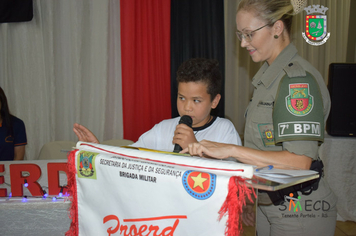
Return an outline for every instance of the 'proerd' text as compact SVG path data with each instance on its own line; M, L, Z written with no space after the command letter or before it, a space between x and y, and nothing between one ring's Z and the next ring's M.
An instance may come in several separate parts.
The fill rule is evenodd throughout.
M156 218L152 218L133 220L124 220L124 222L133 222L137 221L141 222L159 220L175 219L173 226L164 227L161 231L160 226L151 224L149 225L143 223L139 225L133 224L131 226L120 224L119 218L115 215L108 215L103 218L104 225L107 222L112 220L117 222L116 228L110 227L107 230L108 236L118 233L124 236L174 236L174 233L179 223L179 218L188 218L185 216L171 216Z

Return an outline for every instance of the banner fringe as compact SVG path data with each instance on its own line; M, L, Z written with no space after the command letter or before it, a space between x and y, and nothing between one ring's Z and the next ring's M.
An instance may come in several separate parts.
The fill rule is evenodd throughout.
M71 205L69 209L69 217L72 221L69 230L64 234L67 236L74 236L78 235L78 209L77 194L76 173L77 175L76 168L75 158L76 152L79 150L72 150L68 155L68 161L67 166L68 170L67 179L67 185L71 200Z
M251 202L253 202L251 195L253 193L256 198L256 194L253 188L249 188L246 184L246 180L239 176L234 176L229 179L228 194L224 203L219 211L219 222L223 216L228 215L227 224L225 231L225 236L239 236L243 232L241 216L243 211L243 208L246 204L246 195Z

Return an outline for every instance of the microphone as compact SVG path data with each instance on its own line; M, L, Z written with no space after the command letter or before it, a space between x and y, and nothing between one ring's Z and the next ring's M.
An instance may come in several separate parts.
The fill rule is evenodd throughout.
M189 116L185 115L181 117L179 121L179 124L185 124L190 127L192 127L192 118ZM174 149L173 153L174 152L179 153L182 149L178 144L175 144Z

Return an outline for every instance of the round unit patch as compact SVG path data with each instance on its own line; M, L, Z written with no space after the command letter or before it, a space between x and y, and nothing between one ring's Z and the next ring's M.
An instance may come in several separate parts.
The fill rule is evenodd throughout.
M208 173L189 170L191 171L187 171L183 174L182 181L183 187L184 187L188 194L195 198L200 200L204 200L210 197L214 193L216 185L216 176L217 175Z

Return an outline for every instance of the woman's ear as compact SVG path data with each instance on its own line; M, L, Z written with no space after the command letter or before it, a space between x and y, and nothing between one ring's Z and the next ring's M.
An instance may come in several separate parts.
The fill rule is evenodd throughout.
M218 93L214 99L213 99L211 107L213 109L215 109L219 103L220 99L221 99L221 95L219 94Z
M284 23L280 20L279 20L275 22L273 26L274 35L278 35L276 36L280 37L284 30Z

